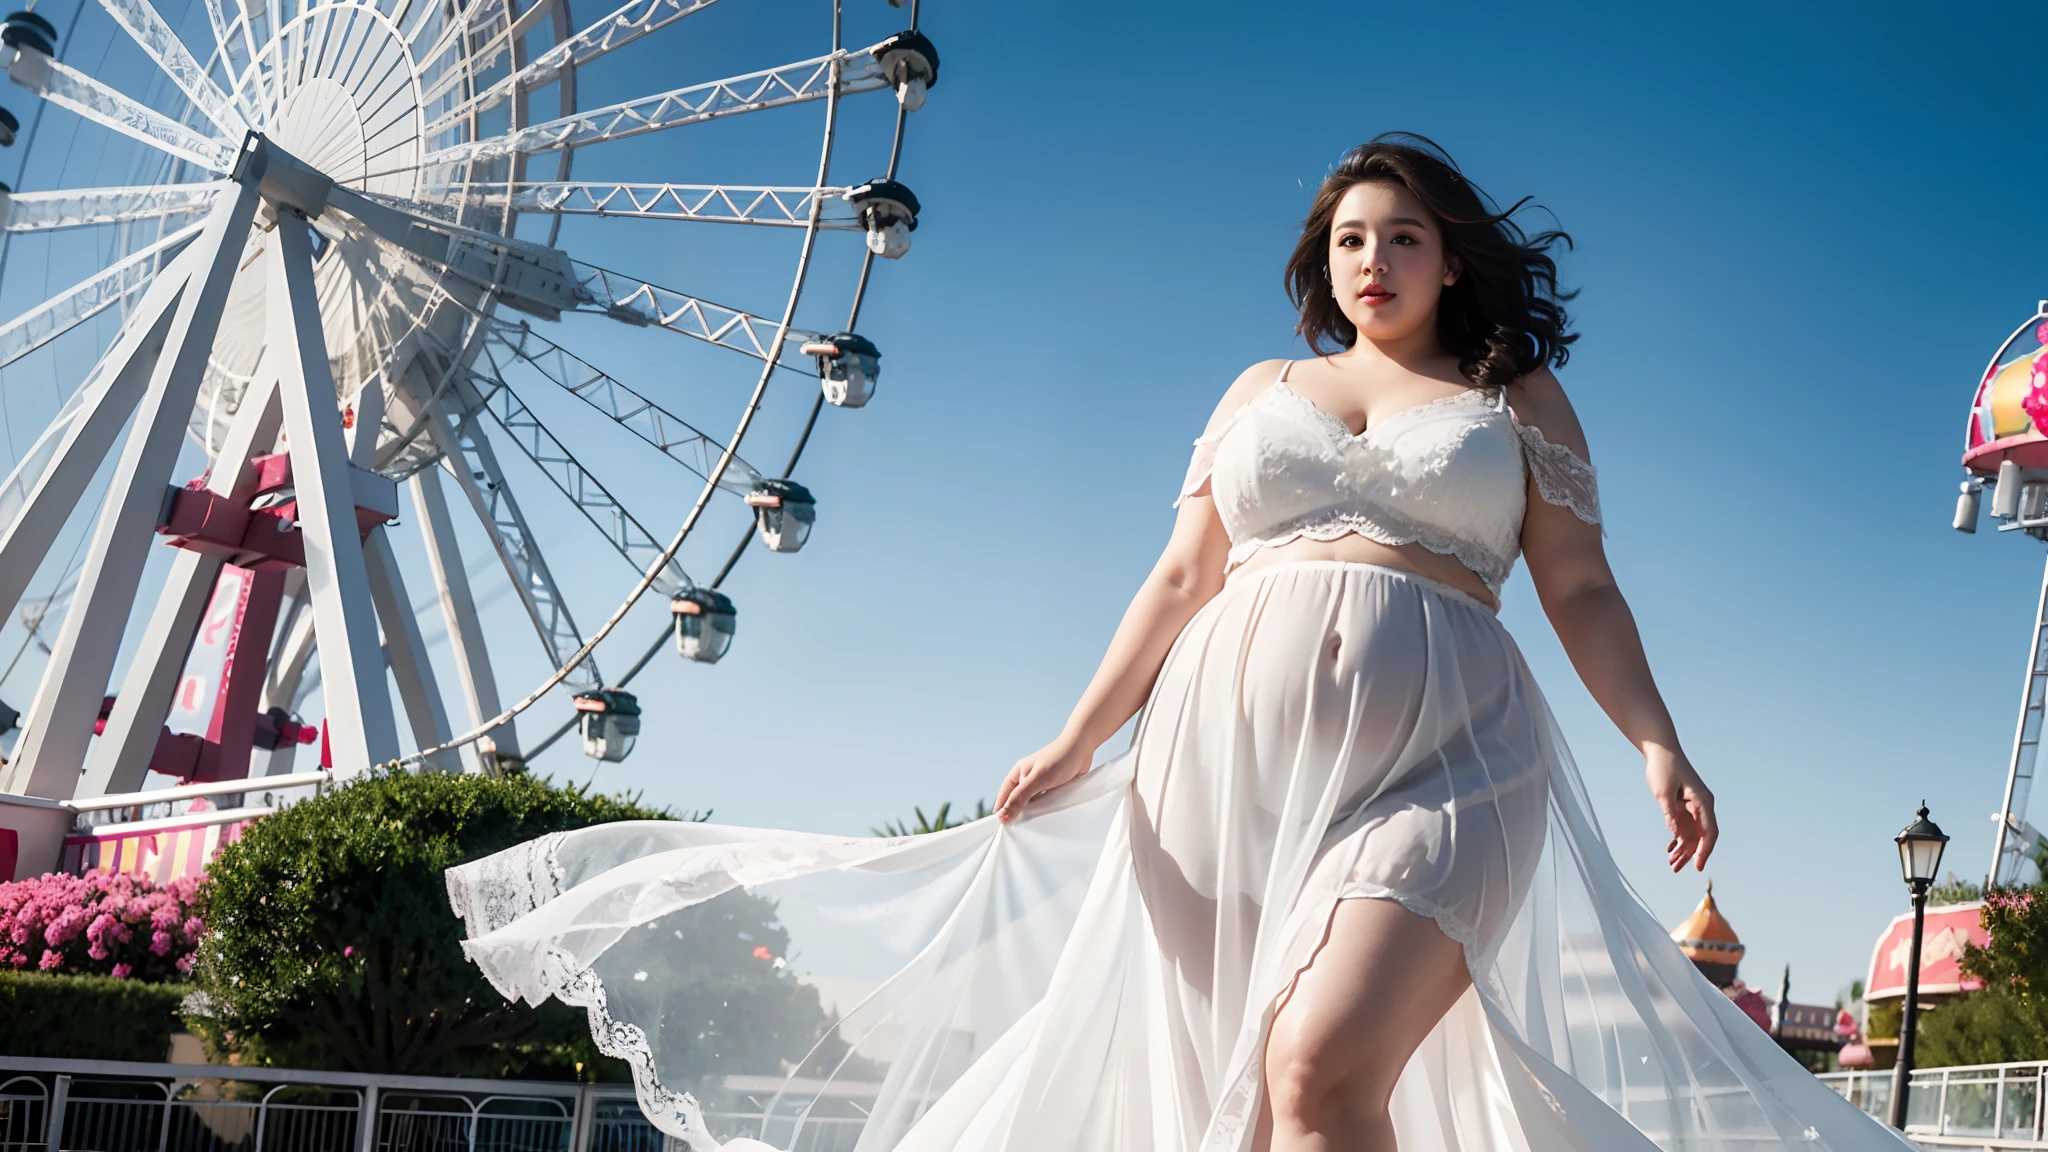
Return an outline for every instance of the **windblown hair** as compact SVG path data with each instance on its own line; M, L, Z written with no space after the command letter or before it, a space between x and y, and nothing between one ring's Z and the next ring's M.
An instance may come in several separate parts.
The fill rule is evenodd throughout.
M1575 340L1563 304L1577 294L1558 289L1556 263L1549 253L1558 242L1571 247L1570 237L1558 229L1527 235L1511 218L1530 202L1527 196L1504 211L1467 179L1441 147L1425 137L1409 133L1386 133L1348 151L1319 189L1284 273L1288 294L1301 313L1297 331L1318 355L1353 346L1358 332L1335 300L1327 260L1334 215L1341 197L1356 184L1378 182L1401 185L1416 196L1442 229L1447 255L1459 261L1460 275L1441 295L1435 329L1440 347L1459 358L1460 371L1480 386L1501 387L1547 363L1562 367Z

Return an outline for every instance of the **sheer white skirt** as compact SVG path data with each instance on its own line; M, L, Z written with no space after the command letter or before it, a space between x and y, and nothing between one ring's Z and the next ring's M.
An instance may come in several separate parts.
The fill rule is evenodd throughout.
M780 1147L817 1147L831 1098L858 1097L858 1152L1167 1152L1246 1149L1262 1101L1262 1050L1276 999L1311 956L1341 898L1387 898L1431 918L1462 948L1475 985L1412 1056L1394 1093L1395 1124L1403 1149L1904 1148L1904 1143L1805 1072L1692 968L1614 869L1556 725L1510 637L1487 609L1456 590L1398 570L1354 562L1281 562L1238 578L1191 620L1167 656L1128 753L1051 795L1009 827L985 820L929 836L878 840L680 823L623 823L548 837L449 872L450 896L473 936L464 947L502 993L538 1002L551 995L588 1007L600 1048L633 1062L643 1110L668 1132L683 1133L682 1092L726 1071L691 1041L706 1034L702 995L687 996L675 938L710 928L702 912L738 889L774 901L793 967L865 991L823 1035L790 1035L776 1068L789 1075L765 1134Z

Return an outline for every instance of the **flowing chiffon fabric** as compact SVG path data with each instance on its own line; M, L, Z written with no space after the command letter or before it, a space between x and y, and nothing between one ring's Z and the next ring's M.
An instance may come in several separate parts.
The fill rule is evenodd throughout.
M449 872L450 897L472 933L464 948L505 995L586 1005L600 1048L633 1061L642 1109L667 1132L682 1134L680 1093L721 1070L693 1063L669 957L691 909L740 888L775 901L797 968L870 988L815 1052L787 1052L790 1099L861 1098L858 1152L1152 1152L1247 1149L1263 1098L1261 1056L1277 997L1312 957L1339 899L1384 897L1430 918L1461 947L1474 984L1407 1063L1392 1101L1400 1147L1415 1150L1898 1148L1908 1146L1798 1066L1691 966L1616 871L1557 726L1512 640L1487 608L1451 588L1399 570L1352 562L1298 561L1243 572L1190 621L1167 656L1128 752L1044 798L1010 826L988 819L918 838L856 838L683 823L616 823L545 838ZM806 1102L776 1136L777 1147L813 1147Z

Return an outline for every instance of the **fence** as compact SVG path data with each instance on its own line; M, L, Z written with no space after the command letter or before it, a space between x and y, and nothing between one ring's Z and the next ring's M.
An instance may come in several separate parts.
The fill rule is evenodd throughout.
M1907 1135L1924 1148L1971 1148L1995 1151L2048 1149L2048 1117L2044 1117L2044 1081L2048 1081L2048 1064L2036 1062L1921 1069L1913 1071L1907 1105ZM1853 1071L1825 1074L1819 1078L1867 1112L1882 1119L1888 1117L1893 1073L1889 1071Z
M687 1152L687 1145L655 1129L638 1109L631 1086L365 1075L266 1068L0 1058L0 1152ZM772 1141L795 1152L851 1152L875 1085L818 1085L816 1090L790 1092L781 1078L730 1076L709 1079L702 1087L707 1127L721 1141L743 1136Z

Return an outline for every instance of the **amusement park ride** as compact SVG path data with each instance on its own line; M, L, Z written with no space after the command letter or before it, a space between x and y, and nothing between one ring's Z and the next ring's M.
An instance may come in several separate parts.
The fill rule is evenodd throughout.
M517 718L559 684L570 688L585 754L614 762L630 753L642 716L624 681L602 678L594 654L647 590L669 596L673 641L683 658L713 664L729 650L737 611L721 585L752 538L779 553L802 548L816 515L812 493L790 478L823 405L859 409L873 395L881 352L854 329L875 259L904 256L921 205L895 177L906 123L938 78L939 53L915 26L868 44L842 40L854 0L815 0L830 49L800 61L582 110L577 79L597 88L613 52L712 7L716 0L633 0L581 23L563 0L192 0L191 13L161 12L147 0L82 0L78 18L109 19L155 71L135 78L65 63L56 24L33 10L0 21L0 69L42 104L21 120L0 109L0 145L69 126L50 186L0 191L6 243L61 229L99 229L101 262L81 281L0 324L0 369L104 331L61 407L0 485L0 614L16 610L50 654L0 781L0 831L26 807L139 792L152 772L200 786L248 778L262 748L272 777L291 772L293 748L314 742L337 772L399 762L446 770L515 771L524 757ZM568 217L584 237L620 218L781 228L799 238L784 304L756 313L586 263L556 244ZM816 179L794 186L571 182L571 157L624 139L811 104ZM667 521L636 514L564 443L573 437L528 405L536 390L568 394L690 476L695 499L667 498ZM560 545L581 555L600 539L639 576L593 632L579 627L533 511L515 496L503 458L525 458L594 532ZM571 312L674 334L717 349L752 390L685 378L629 386L564 348ZM456 536L488 542L554 673L507 706ZM771 388L795 378L815 389L780 476L754 467L739 452ZM843 332L804 331L794 323L829 233L865 236L865 251L843 261L851 297ZM894 130L861 184L832 185L849 96L892 90ZM713 580L697 583L677 555L721 501L743 502L752 524ZM452 725L406 579L431 584L467 716ZM96 187L68 157L93 132L133 152L131 183ZM674 412L746 396L723 439ZM406 511L426 570L406 571L395 543ZM145 586L145 564L160 546L174 550L163 587ZM69 563L59 537L83 519L85 536ZM302 721L318 662L319 724ZM44 275L17 252L0 276ZM400 713L418 751L401 758ZM151 606L137 636L128 624L135 605Z
M2041 301L2035 314L2017 327L1993 356L1973 399L1962 462L1966 473L1953 526L1964 533L1976 531L1983 490L1991 489L1991 514L2002 532L2017 531L2048 542L2048 301ZM1992 885L2038 880L2036 860L2045 839L2026 819L2031 787L2036 774L2048 701L2048 570L2045 575L2035 615L2019 716L1988 877Z

